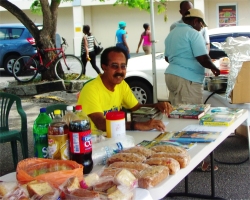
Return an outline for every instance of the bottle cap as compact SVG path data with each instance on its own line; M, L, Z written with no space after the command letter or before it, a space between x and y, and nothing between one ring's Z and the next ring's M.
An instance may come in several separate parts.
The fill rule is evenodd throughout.
M46 108L40 108L40 113L45 113L46 112Z
M61 114L61 110L54 110L54 114L56 115L60 115Z
M75 110L82 110L82 106L80 105L76 105Z
M68 111L73 111L73 106L67 106L66 109Z
M106 119L111 120L115 120L124 119L125 117L125 113L122 111L111 111L113 112L108 112L106 115Z

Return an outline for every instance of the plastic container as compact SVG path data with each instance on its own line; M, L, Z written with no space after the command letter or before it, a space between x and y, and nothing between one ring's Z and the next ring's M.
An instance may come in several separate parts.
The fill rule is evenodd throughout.
M46 108L41 108L40 111L40 113L34 122L33 127L33 131L34 149L34 156L38 158L48 158L48 128L52 120L46 113Z
M61 116L61 110L54 110L54 118L52 120L53 123L58 122L62 122L63 120Z
M67 123L68 126L69 124L72 120L76 120L77 118L76 114L73 112L73 106L67 106L66 108L66 112L62 119L63 119L63 121Z
M106 126L107 138L114 138L124 136L126 135L125 115L126 114L122 111L114 111L112 112L108 112L106 115Z
M117 153L122 150L125 149L135 146L135 142L133 137L128 135L125 135L118 138L106 138L106 140L99 143L97 143L93 144L92 153L92 158L95 166L96 165L100 165L98 164L104 165L106 164L106 160L114 154Z

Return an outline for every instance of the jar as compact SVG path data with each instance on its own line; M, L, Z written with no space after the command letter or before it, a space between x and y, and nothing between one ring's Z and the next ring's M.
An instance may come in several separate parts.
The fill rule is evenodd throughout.
M106 115L106 126L107 138L115 138L121 136L125 136L126 134L125 116L125 113L122 111L111 111L113 112L108 112Z

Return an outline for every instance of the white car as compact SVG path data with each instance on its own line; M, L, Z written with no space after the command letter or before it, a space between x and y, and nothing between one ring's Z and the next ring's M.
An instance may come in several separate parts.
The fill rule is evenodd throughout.
M147 103L153 103L153 85L152 62L152 55L145 55L141 56L132 58L129 59L125 81L128 83L134 94L140 103L144 104ZM162 100L166 101L168 98L168 92L165 81L165 77L164 73L166 68L168 67L168 63L165 61L165 57L163 53L157 53L156 56L156 70L157 92L157 100L162 101Z

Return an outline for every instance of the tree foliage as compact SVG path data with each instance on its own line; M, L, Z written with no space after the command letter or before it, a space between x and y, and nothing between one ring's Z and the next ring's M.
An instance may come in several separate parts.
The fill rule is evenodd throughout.
M146 10L144 11L150 12L150 0L116 0L116 3L115 1L114 6L121 5L127 6L131 8L139 8L141 10ZM151 0L158 3L157 8L158 15L159 14L164 13L164 21L167 21L167 6L168 0ZM105 0L100 0L100 2L105 2Z

